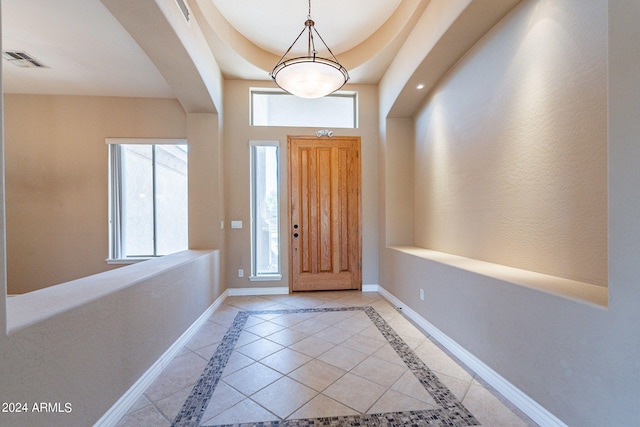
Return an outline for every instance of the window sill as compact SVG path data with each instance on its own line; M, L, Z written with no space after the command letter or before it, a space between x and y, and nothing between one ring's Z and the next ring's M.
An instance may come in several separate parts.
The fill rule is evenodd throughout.
M113 259L107 259L105 260L107 264L112 265L123 265L134 264L152 259L159 258L157 257L139 257L137 258Z
M282 275L280 274L272 274L274 275L270 275L250 276L249 279L251 281L278 281L282 280Z

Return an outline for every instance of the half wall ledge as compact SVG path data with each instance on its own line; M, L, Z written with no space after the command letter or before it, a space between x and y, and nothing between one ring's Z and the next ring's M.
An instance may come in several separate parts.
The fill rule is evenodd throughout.
M608 308L608 288L592 284L539 273L531 271L450 254L412 246L389 246L388 249L393 250L420 258L468 271L516 285L525 287L604 309Z
M216 250L188 250L153 259L56 285L23 294L17 295L7 299L7 331L9 335L22 329L48 319L129 287L137 283L168 272L173 269L202 257L210 256Z

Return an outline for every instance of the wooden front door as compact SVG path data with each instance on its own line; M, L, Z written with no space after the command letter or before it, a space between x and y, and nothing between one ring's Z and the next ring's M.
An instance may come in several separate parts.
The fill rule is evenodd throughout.
M360 137L332 137L288 136L290 251L289 255L290 275L290 288L292 292L299 291L361 289L361 251L360 155Z

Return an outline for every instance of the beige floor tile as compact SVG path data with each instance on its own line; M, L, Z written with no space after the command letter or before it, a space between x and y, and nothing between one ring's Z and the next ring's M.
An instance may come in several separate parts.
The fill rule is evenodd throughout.
M312 357L316 357L322 354L333 347L334 347L334 344L325 340L312 336L309 337L295 343L289 347L292 349Z
M155 402L154 403L158 410L169 420L173 421L182 408L183 404L189 396L193 388L192 386L183 389L165 398Z
M386 340L382 334L379 330L376 325L372 325L367 328L359 332L359 335L365 336L371 338L379 340L381 340L386 343Z
M317 313L268 313L250 316L210 400L201 422L206 425L275 421L281 418L296 419L429 409L437 409L437 404L363 310L348 310ZM438 377L484 426L501 427L536 426L531 421L496 397L406 318L391 304L376 293L353 292L315 292L292 295L230 297L208 320L120 422L117 427L142 426L167 427L181 409L193 386L239 311L323 307L372 306Z
M245 330L254 334L261 337L265 337L269 335L273 334L285 328L284 326L269 321L265 321L261 323L251 327L245 328Z
M472 385L462 403L476 418L482 425L497 427L527 427L533 424L529 424L514 413L504 404L490 392L481 386Z
M318 314L315 318L319 321L328 325L333 325L337 323L352 317L355 313L352 311L335 311L333 312L326 312Z
M425 402L435 407L439 406L417 378L413 372L408 370L392 385L391 389L397 391L415 399Z
M233 351L230 356L224 369L222 376L223 377L227 376L245 367L250 365L256 361L236 351Z
M464 380L440 373L435 373L439 379L453 394L458 400L462 401L468 392L472 382L469 380Z
M217 344L221 342L227 332L228 328L212 322L206 322L204 326L200 328L186 344L186 347L194 351L210 345Z
M208 405L202 417L202 420L207 420L220 414L237 404L246 398L243 394L239 392L225 383L220 381L211 397Z
M290 314L285 314L271 320L274 323L279 324L283 326L290 327L297 324L311 319L317 315L314 313L292 313Z
M404 394L394 390L389 390L366 412L372 414L379 413L405 411L412 411L437 409L436 407L427 403L410 397Z
M244 326L245 331L249 329L250 328L265 322L266 320L259 316L251 315L246 319Z
M360 332L366 329L371 326L372 322L368 319L356 318L349 318L335 324L334 326L351 332L355 334Z
M125 415L116 425L116 427L157 427L170 426L170 422L164 417L161 414L156 408L151 405L137 411Z
M403 366L406 366L405 363L392 346L387 343L382 346L379 350L375 352L372 356Z
M263 320L271 321L283 315L280 313L261 313L259 314L253 314L252 316L259 318Z
M387 388L391 386L406 372L408 368L373 357L369 357L363 361L352 369L351 373L355 374Z
M311 357L287 348L285 348L261 360L261 363L284 374L287 374L311 360Z
M280 373L259 363L255 363L223 378L223 381L237 390L248 396L272 383L283 376Z
M353 409L341 404L330 398L322 394L319 394L297 411L287 418L292 420L299 419L328 417L343 416L356 415L359 413Z
M397 309L387 301L383 299L378 300L368 305L373 307L379 315L385 318L385 316L389 316L393 317L398 314Z
M417 356L434 372L447 375L468 382L472 381L472 375L463 367L437 346L427 339L414 350Z
M318 392L297 382L291 378L283 377L251 396L250 398L281 418L285 418L300 408L318 394Z
M286 300L286 304L292 305L296 308L314 308L325 303L325 301L311 296L306 296L302 295L300 296L293 296Z
M217 349L220 343L216 343L201 348L196 350L192 351L197 354L204 359L204 360L209 361Z
M352 332L342 329L334 327L329 327L322 330L313 335L316 337L330 342L334 344L339 344L347 340L353 336Z
M245 399L222 413L208 420L203 420L203 425L239 424L237 423L249 423L265 421L277 421L279 418L275 415L271 413L258 404L249 399Z
M339 345L318 356L318 360L325 362L342 369L348 371L350 370L367 358L366 354L357 351L340 345Z
M432 340L427 339L414 349L414 351L418 357L423 358L433 356L447 355L441 348L431 341Z
M289 374L288 376L318 391L322 391L346 373L346 371L318 360L314 359Z
M453 359L446 355L434 356L427 359L422 359L429 368L437 374L443 374L469 382L472 380L472 375L467 372L463 367L456 363Z
M238 338L237 342L236 343L235 348L239 348L252 342L256 341L261 338L260 337L256 335L246 331L243 331Z
M284 347L272 341L262 338L259 339L248 344L240 347L236 347L237 351L257 361L274 353L280 350Z
M353 374L347 373L322 392L329 397L337 401L362 413L364 413L386 392L386 388Z
M276 303L262 296L243 296L241 297L227 297L225 300L225 304L231 306L236 307L242 310L248 311L255 310L267 310Z
M197 354L191 352L182 356L174 358L167 367L158 377L145 392L146 396L153 402L160 400L177 392L189 386L193 386L199 378L202 371L208 363Z
M137 411L147 406L151 405L151 402L148 400L146 396L143 395L129 408L128 413Z
M425 334L409 321L403 317L398 317L386 322L393 328L395 332L404 337L421 338L425 338Z
M367 355L371 355L378 351L381 347L388 343L381 339L374 338L358 334L353 336L349 339L342 343L343 346L357 351L363 353Z
M414 350L420 345L428 339L425 336L419 337L408 336L404 335L398 334L403 340L405 343L410 349Z
M216 310L208 320L215 323L225 326L229 327L233 322L240 309L223 304L221 307Z
M279 302L275 302L275 304L271 305L265 309L272 310L292 310L298 308L292 305Z
M305 333L286 328L280 331L270 335L266 338L279 344L287 347L295 343L308 337L309 335Z
M328 327L329 325L318 321L312 318L296 324L291 326L291 329L309 334L310 335L314 334Z

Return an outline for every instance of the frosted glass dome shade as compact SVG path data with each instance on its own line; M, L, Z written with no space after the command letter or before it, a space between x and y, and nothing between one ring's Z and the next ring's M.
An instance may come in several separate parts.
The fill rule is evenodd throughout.
M347 70L338 63L324 58L312 57L299 57L280 63L274 70L272 74L274 81L279 87L296 96L304 98L317 98L322 97L334 92L342 87L348 79Z

